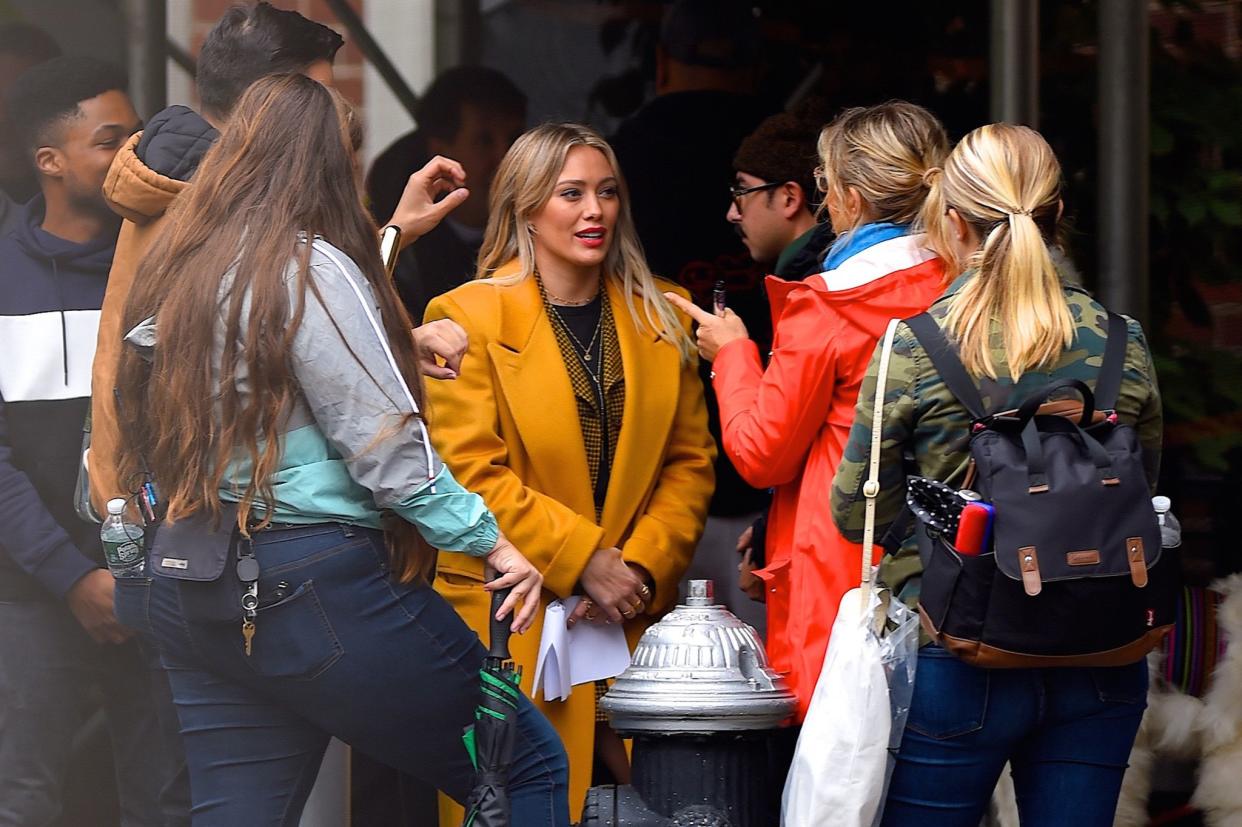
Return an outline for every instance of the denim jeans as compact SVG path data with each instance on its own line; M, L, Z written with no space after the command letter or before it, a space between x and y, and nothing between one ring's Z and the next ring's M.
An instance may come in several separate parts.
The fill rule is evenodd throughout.
M911 709L886 802L883 825L931 827L978 827L1005 763L1010 761L1022 827L1111 827L1125 768L1146 704L1147 673L1144 661L1124 667L992 670L969 666L936 645L920 649Z
M162 827L190 827L190 804L189 777L178 719L167 674L158 652L150 619L150 594L153 578L118 578L115 588L115 609L118 614L118 620L138 632L137 644L146 667L150 696L149 716L157 726L158 748L161 764L161 787L157 795Z
M182 616L177 582L156 576L151 593L151 619L178 709L190 773L194 825L296 826L331 735L386 764L426 780L457 800L464 800L474 783L474 772L461 737L479 697L479 671L485 652L479 640L443 599L424 583L401 585L390 577L383 535L367 529L328 524L257 533L253 545L260 567L260 603L251 655L245 653L239 623L193 623ZM567 827L567 760L558 736L543 716L523 696L517 719L517 734L508 785L514 827Z
M136 640L117 645L99 645L90 640L64 604L51 601L0 602L0 827L45 827L62 812L62 795L76 737L98 703L102 705L112 743L122 827L160 827L188 823L188 799L177 818L176 800L161 799L163 793L173 790L178 767L176 755L168 756L158 724L160 672L152 672L149 656Z

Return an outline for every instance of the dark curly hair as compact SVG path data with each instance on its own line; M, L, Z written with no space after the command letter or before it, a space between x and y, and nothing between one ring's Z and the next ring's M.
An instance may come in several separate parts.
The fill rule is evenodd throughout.
M793 182L800 186L804 194L807 209L814 214L822 197L817 188L814 170L818 162L816 143L824 122L814 117L815 108L806 107L795 112L782 112L766 118L740 145L733 159L733 169L773 183Z

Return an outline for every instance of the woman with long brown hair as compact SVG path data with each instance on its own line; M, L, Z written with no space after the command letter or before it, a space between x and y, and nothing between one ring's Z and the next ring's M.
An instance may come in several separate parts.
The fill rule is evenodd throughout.
M151 550L150 614L185 735L195 824L296 825L331 735L462 800L475 779L461 732L473 719L483 650L478 639L426 581L422 540L485 561L502 576L485 588L514 588L497 617L513 612L516 632L530 626L542 577L503 536L481 498L462 489L436 455L421 417L421 385L410 325L379 260L376 232L361 203L355 164L357 133L347 104L302 75L276 75L258 81L246 92L143 265L124 315L132 348L123 358L118 390L126 419L123 467L138 480L149 474L166 497L167 514ZM550 726L529 703L521 702L510 788L514 825L568 825L565 754ZM196 583L161 576L161 568L195 565L188 557L221 533L234 536L237 572L226 566L219 583L248 584L242 561L257 562L257 614L245 612ZM118 613L136 608L121 594Z
M621 623L632 647L645 628L676 602L678 585L702 532L714 480L714 445L707 428L705 404L685 317L669 304L662 291L681 289L652 277L630 218L625 187L613 151L595 131L577 124L544 124L519 137L502 162L491 189L490 214L476 280L431 301L425 319L452 319L469 333L468 368L457 380L427 385L434 442L463 483L482 495L506 533L514 537L545 577L540 607L556 599L582 596L569 622ZM621 740L597 716L597 685L575 686L567 700L535 700L563 736L570 759L571 806L577 810L591 781L593 755L598 755L620 781L629 776ZM488 609L479 587L483 574L479 561L460 553L440 554L437 588L478 632L487 628ZM525 667L527 692L536 667L539 638L531 634L513 644L514 659Z

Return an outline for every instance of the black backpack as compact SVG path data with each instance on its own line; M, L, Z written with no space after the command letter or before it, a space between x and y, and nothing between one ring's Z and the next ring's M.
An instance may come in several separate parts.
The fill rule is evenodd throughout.
M905 321L927 352L947 388L972 415L970 450L974 467L972 488L995 508L991 547L978 556L959 555L950 538L918 519L915 524L923 566L919 608L924 626L944 647L973 665L993 668L1122 665L1138 661L1158 644L1173 623L1180 568L1176 553L1163 548L1135 429L1119 423L1113 409L1119 394L1127 342L1126 320L1110 312L1105 352L1094 394L1083 381L1065 379L1051 382L1010 411L987 413L978 389L938 325L927 313ZM1046 400L1074 390L1083 402Z

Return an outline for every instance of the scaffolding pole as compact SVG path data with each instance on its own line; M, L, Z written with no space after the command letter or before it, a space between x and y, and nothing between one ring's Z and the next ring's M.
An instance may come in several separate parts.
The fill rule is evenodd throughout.
M409 86L357 14L347 0L325 0L328 6L347 31L364 56L371 64L412 119L416 119L418 100L417 96Z
M127 30L127 65L132 96L135 108L143 118L149 118L167 106L166 64L167 58L167 15L166 0L124 0L125 23Z
M1037 0L992 0L990 26L990 112L992 121L1029 125L1033 128L1038 128L1039 98L1039 13Z
M1148 230L1149 196L1149 28L1147 3L1134 0L1101 0L1099 10L1099 219L1099 263L1101 299L1111 310L1131 315L1146 325L1149 313Z

